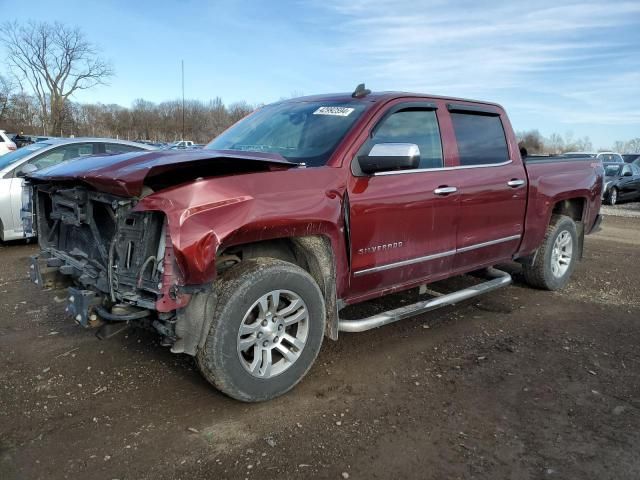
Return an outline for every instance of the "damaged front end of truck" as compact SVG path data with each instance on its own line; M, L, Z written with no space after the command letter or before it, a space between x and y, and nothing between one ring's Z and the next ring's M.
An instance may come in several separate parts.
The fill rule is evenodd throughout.
M232 193L204 187L203 178L225 177L290 168L295 165L272 156L235 153L232 157L223 151L129 154L77 160L31 176L26 184L22 204L23 227L28 234L37 234L41 252L31 257L29 269L31 280L42 288L68 288L66 312L81 326L98 328L98 337L106 338L133 324L154 329L162 336L163 344L171 347L173 352L195 355L210 311L211 283L216 274L216 250L218 245L213 231L214 223L192 220L202 213L240 205ZM162 196L178 185L187 193L169 198ZM184 242L177 249L176 240Z
M179 292L180 272L175 260L164 214L157 211L135 211L136 199L127 199L79 186L70 187L62 185L37 185L31 186L41 253L31 257L29 273L32 281L43 288L68 287L66 311L79 324L85 327L99 327L99 336L108 337L132 322L154 327L164 337L165 344L172 344L176 341L175 327L175 310L181 306Z

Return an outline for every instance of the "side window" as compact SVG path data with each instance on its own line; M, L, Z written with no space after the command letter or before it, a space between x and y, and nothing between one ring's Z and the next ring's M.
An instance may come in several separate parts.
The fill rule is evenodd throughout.
M505 133L499 116L492 116L473 113L451 113L459 154L461 166L483 165L501 163L509 160L509 156Z
M631 167L628 165L624 165L622 171L622 175L624 176L626 174L632 173L631 171Z
M107 143L103 146L105 146L105 153L109 154L113 154L131 152L144 150L142 148L134 146L122 144Z
M440 134L435 110L405 109L394 113L385 119L377 128L372 138L365 143L363 154L367 154L374 144L383 143L409 143L416 144L420 151L420 159L419 168L439 168L443 166L443 158Z
M76 143L57 147L41 155L37 156L28 163L30 163L37 167L38 170L46 168L55 165L59 163L79 157L93 154L93 145L89 143Z
M640 175L640 167L634 164L632 164L631 167L634 175Z

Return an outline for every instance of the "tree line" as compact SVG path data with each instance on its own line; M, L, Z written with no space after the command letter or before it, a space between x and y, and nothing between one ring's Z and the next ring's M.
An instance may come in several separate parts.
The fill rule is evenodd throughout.
M22 91L12 88L8 79L0 74L0 127L7 131L38 135L67 136L90 136L161 142L170 142L182 138L182 100L174 100L156 103L141 99L135 100L129 108L115 104L85 103L66 101L55 131L43 115L37 98ZM243 102L225 105L219 97L208 101L185 100L184 109L184 138L200 143L208 142L229 126L253 111L255 107Z
M573 134L569 133L562 135L554 133L547 137L541 135L538 130L525 131L515 132L520 146L526 148L528 154L559 154L573 151L578 152L585 152L594 151L592 143L588 136L578 138L574 138ZM611 148L612 151L620 153L640 153L640 137L625 141L616 141Z

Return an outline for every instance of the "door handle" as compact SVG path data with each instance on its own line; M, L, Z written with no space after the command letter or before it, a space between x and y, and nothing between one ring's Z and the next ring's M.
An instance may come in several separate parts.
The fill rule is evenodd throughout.
M525 181L521 179L513 179L509 181L508 180L507 185L513 188L516 188L521 186L525 184Z
M457 188L455 187L444 186L436 188L433 192L437 195L442 195L442 196L457 192Z

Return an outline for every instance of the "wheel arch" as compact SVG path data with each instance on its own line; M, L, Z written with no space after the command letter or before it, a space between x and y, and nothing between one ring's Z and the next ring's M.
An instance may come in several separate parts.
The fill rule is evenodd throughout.
M309 273L317 283L323 295L326 312L326 322L325 335L336 341L338 337L338 302L336 286L336 260L330 237L323 235L311 235L307 236L278 238L235 245L220 249L216 257L217 277L223 275L225 271L249 259L262 257L273 258L293 263ZM217 299L217 293L214 288L193 293L188 304L176 311L176 342L172 348L172 353L183 353L194 355L203 347L213 316Z
M545 228L550 225L554 217L560 215L566 216L572 219L575 223L578 236L578 258L581 259L583 255L583 250L585 231L585 221L588 215L588 198L583 196L570 196L560 199L556 199L549 208L545 224ZM533 252L514 259L519 263L525 266L532 266L535 262L537 256L541 245L538 245ZM540 237L540 241L544 240Z
M295 237L285 237L232 246L221 250L217 257L216 262L219 266L218 274L230 267L227 258L237 263L252 258L265 257L274 258L296 264L310 274L315 280L323 294L325 302L327 321L326 335L335 341L338 336L338 304L336 284L336 260L330 237L318 234Z

